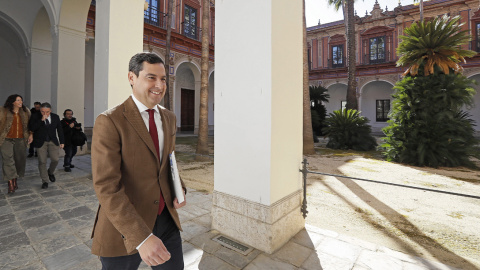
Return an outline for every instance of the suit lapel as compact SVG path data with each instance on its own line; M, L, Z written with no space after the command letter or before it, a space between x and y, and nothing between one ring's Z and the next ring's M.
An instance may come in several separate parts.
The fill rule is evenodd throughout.
M162 124L163 133L164 140L164 144L162 156L162 163L160 169L161 170L163 170L165 165L169 163L169 152L171 148L171 143L170 129L170 125L168 120L164 111L161 107L158 106L159 111L160 113Z
M142 117L131 96L125 103L125 108L124 115L129 123L131 124L139 136L147 146L157 159L157 166L159 161L153 141Z

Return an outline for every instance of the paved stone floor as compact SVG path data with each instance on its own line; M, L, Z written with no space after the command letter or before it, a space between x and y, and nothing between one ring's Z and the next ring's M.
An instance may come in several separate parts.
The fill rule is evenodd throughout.
M14 195L8 195L6 183L1 179L0 194L0 269L102 269L98 258L90 253L91 240L90 235L98 203L92 186L91 175L91 162L89 154L73 158L75 167L71 173L64 172L59 163L59 170L55 173L57 181L50 184L48 189L41 189L41 181L39 177L36 158L28 159L26 176L19 180L19 188ZM400 253L387 248L308 225L289 242L275 253L271 255L255 250L244 256L211 240L218 232L211 229L211 195L190 189L187 196L187 205L179 211L184 230L182 234L185 265L185 269L245 269L249 270L286 269L364 270L368 269L395 270L455 269L445 265ZM139 269L151 269L143 263Z

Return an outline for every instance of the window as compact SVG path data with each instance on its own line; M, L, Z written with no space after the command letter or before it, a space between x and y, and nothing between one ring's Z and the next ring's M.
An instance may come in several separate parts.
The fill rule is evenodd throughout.
M163 20L163 14L160 10L159 5L160 0L147 0L148 5L148 9L144 11L144 21L149 24L164 28L165 28L165 24Z
M342 110L346 109L347 100L346 102L346 100L342 100L341 103L341 110L344 111Z
M378 37L370 38L369 41L369 55L370 63L381 63L385 62L385 38L384 36L382 37Z
M390 110L390 100L386 99L388 100L376 100L376 121L379 122L386 122L388 119L389 121L388 114Z
M342 45L338 45L332 46L332 67L342 67L344 66L343 51L343 43Z
M476 47L471 49L474 50L477 52L479 52L480 50L480 44L479 40L480 36L480 23L476 23L476 40L474 44L475 46Z
M184 35L190 38L198 40L197 31L197 10L185 4L185 8L184 13L185 11L184 23L183 28L184 26Z

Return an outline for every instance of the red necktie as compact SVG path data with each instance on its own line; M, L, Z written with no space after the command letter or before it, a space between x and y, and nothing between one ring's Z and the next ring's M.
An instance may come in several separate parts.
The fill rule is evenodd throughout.
M155 110L151 109L147 109L149 110L145 110L149 113L149 132L153 141L157 154L157 155L160 159L159 146L159 142L157 128L155 122L154 114ZM158 215L160 215L164 209L165 203L161 190L160 192L159 207L158 211Z

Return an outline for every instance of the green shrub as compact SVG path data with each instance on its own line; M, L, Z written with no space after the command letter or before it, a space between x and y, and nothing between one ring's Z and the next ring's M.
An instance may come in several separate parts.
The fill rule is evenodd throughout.
M419 76L415 77L407 76L396 84L392 109L388 126L383 129L386 136L384 147L387 160L410 164L418 166L427 166L431 167L448 166L473 165L468 157L476 155L473 150L478 141L474 137L474 124L467 113L460 109L464 106L472 105L473 101L474 90L470 85L475 81L467 79L464 75L452 73L446 74L438 71L428 76Z
M326 126L322 131L329 140L326 146L335 149L352 149L362 151L374 150L377 144L375 139L371 134L371 128L368 124L369 120L366 118L360 115L358 111L349 109L335 111L329 114L329 117L325 119Z

